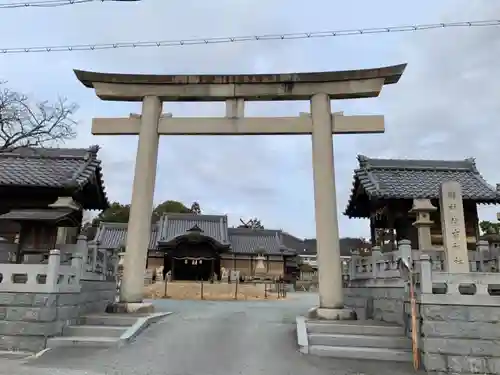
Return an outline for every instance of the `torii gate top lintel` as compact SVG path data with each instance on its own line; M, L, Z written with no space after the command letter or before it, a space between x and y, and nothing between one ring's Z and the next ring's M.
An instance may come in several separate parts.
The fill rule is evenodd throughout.
M371 69L302 73L222 75L160 75L103 73L74 70L77 77L86 87L95 89L97 96L103 100L118 101L142 101L145 96L155 96L164 101L222 101L238 98L248 101L263 100L309 100L314 93L321 92L326 93L333 99L346 99L375 97L379 95L383 85L397 83L406 68L406 64L397 65Z

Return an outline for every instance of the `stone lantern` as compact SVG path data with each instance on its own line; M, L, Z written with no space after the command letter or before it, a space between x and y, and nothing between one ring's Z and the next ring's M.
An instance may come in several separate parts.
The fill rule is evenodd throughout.
M255 259L256 261L254 269L254 276L258 278L265 278L267 275L267 269L265 263L264 265L265 257L265 250L261 249L259 249L255 251L257 255Z
M438 209L430 203L432 202L428 199L414 199L412 209L409 211L412 213L416 213L416 219L413 225L417 228L418 236L418 250L428 250L432 249L431 232L431 228L434 223L430 218L431 213L436 211Z

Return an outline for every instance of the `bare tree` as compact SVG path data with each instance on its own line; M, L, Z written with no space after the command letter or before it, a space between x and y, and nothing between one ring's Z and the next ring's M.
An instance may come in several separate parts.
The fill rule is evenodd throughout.
M60 143L73 138L76 136L74 129L77 122L71 118L77 109L76 104L69 103L64 99L58 99L57 103L51 104L46 101L42 102L33 102L25 95L11 90L7 88L1 88L4 83L0 82L0 152L5 151L11 151L20 147L42 147Z

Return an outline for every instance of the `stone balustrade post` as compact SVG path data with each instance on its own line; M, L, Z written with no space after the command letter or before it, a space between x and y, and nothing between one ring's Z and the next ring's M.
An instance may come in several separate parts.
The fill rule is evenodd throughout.
M74 270L75 268L76 274L76 280L77 284L79 284L83 274L83 257L81 253L77 252L77 253L73 255L73 257L71 261L71 265Z
M404 260L406 262L413 268L413 261L412 250L411 241L404 239L400 241L399 240L398 248L398 252L399 258Z
M102 275L102 279L105 280L107 279L108 265L108 251L109 250L105 249L103 251L103 263L102 267L103 267Z
M486 270L485 263L485 255L490 252L488 251L490 250L488 241L482 240L481 240L477 242L477 249L479 256L480 263L479 267L478 272L489 272L489 270Z
M82 259L82 265L81 263L82 272L86 271L86 266L88 254L88 244L87 237L84 235L80 234L77 238L76 249L76 254L80 254Z
M382 258L382 254L381 249L379 246L375 246L372 250L371 260L372 266L372 278L375 279L377 278L379 273L378 266L378 261Z
M352 255L349 261L349 280L354 280L356 277L357 271L357 267L356 263L357 261L357 257L356 255Z
M60 259L61 255L59 250L54 249L50 251L49 256L47 269L46 282L47 288L49 288L49 292L57 292L57 286L59 278Z
M421 293L426 294L432 294L432 273L431 260L429 254L420 254L420 285Z

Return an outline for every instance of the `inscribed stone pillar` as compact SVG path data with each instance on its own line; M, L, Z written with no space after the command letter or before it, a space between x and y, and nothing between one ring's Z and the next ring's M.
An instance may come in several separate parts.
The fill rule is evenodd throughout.
M413 199L413 208L409 211L416 214L416 221L412 224L417 228L418 236L418 249L422 251L423 250L429 250L432 248L431 233L431 228L434 223L430 218L430 214L438 209L434 207L429 199Z
M351 317L347 311L343 311L344 306L343 295L343 289L339 243L339 236L335 182L332 125L332 119L329 95L321 93L314 95L311 99L311 111L313 127L312 132L312 145L314 190L318 269L319 277L319 307L316 312L318 317L326 319L343 319Z
M128 226L124 264L124 273L120 291L120 301L130 303L142 302L143 297L144 279L148 247L151 231L151 218L153 207L153 199L156 175L159 137L158 130L158 124L162 108L162 104L158 97L148 96L143 99L141 122L135 168L130 215Z
M465 222L461 189L460 183L454 181L446 182L441 185L440 200L441 222L443 237L443 243L446 253L446 272L455 273L464 273L469 272L469 263L465 227Z

